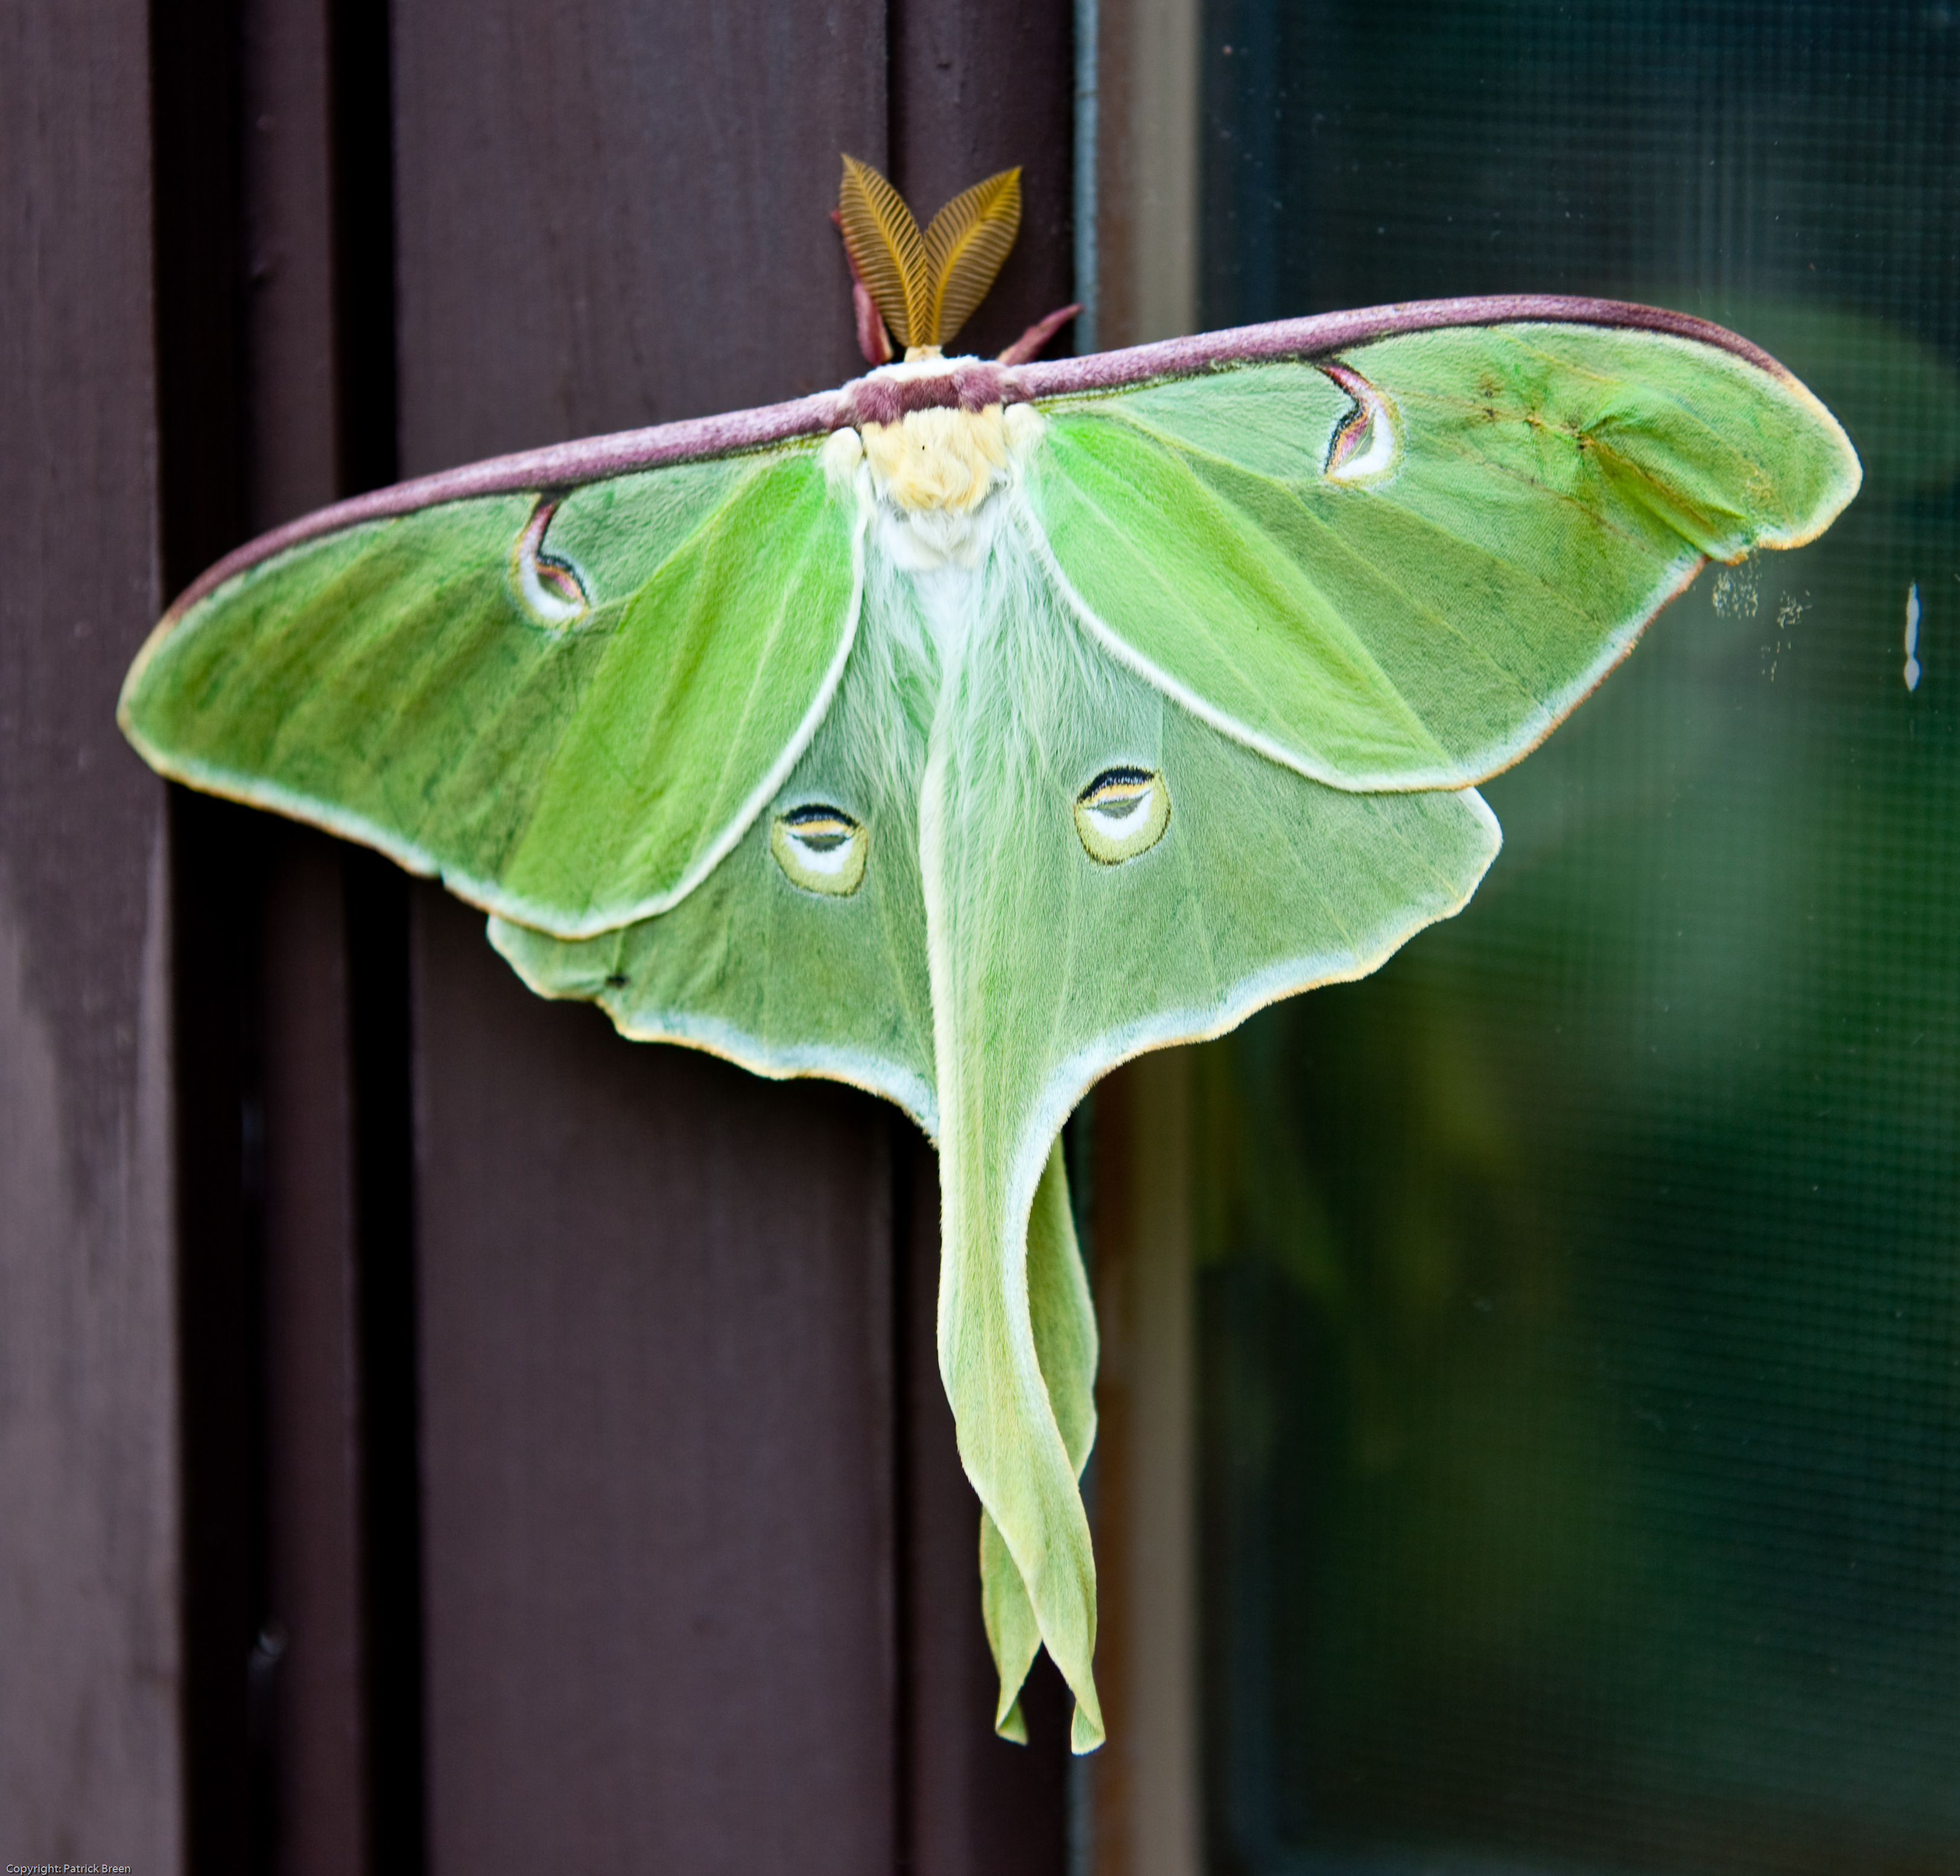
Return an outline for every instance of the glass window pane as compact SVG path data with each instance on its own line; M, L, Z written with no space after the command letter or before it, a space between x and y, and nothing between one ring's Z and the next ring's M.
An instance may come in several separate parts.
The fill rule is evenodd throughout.
M1924 1873L1960 1868L1960 10L1934 5L1211 3L1206 14L1204 316L1208 326L1402 298L1502 290L1599 293L1684 307L1730 324L1784 358L1843 419L1866 464L1864 492L1821 543L1707 574L1571 723L1486 794L1507 830L1505 852L1462 916L1418 938L1376 978L1272 1009L1201 1056L1202 1414L1208 1835L1220 1869Z

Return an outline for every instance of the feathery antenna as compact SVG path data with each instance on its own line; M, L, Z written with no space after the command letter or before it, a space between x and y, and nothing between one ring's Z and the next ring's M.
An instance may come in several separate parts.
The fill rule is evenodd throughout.
M959 330L991 287L1018 233L1021 202L1019 167L998 173L960 193L938 212L924 234L896 188L877 171L846 154L837 218L856 279L898 342L908 349L943 345Z

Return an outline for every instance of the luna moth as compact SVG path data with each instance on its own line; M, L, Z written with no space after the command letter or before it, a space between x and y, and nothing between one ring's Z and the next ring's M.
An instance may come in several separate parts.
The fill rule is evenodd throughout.
M981 1514L982 1605L1000 1677L997 1729L1023 1737L1019 1690L1044 1645L1073 1690L1074 1749L1098 1744L1093 1556L1078 1483L1095 1432L1096 1328L1058 1145L1063 1121L1099 1075L1137 1053L1223 1033L1271 1000L1372 971L1416 931L1462 908L1498 851L1500 830L1475 785L1519 760L1589 693L1704 563L1809 541L1852 498L1861 470L1844 432L1802 383L1745 339L1685 315L1599 300L1520 297L1443 301L1296 319L1080 358L1032 362L1055 319L997 361L943 352L991 282L1018 228L1018 170L967 190L923 231L886 180L847 158L838 219L851 265L867 376L797 401L507 456L360 496L276 530L212 567L165 614L128 674L119 715L135 747L164 775L362 840L488 912L490 941L539 993L597 1002L625 1036L709 1049L765 1076L832 1076L893 1100L937 1144L943 1196L939 1362Z

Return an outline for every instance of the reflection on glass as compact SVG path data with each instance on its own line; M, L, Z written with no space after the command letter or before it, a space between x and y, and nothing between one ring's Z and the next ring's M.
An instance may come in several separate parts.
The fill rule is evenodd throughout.
M1589 292L1662 301L1723 320L1783 357L1845 421L1866 463L1865 492L1821 543L1705 576L1569 726L1488 793L1507 849L1465 916L1418 938L1376 979L1273 1009L1199 1059L1208 1835L1219 1870L1927 1873L1960 1869L1960 9L1914 5L1297 5L1217 0L1206 15L1206 325L1411 297L1497 290Z

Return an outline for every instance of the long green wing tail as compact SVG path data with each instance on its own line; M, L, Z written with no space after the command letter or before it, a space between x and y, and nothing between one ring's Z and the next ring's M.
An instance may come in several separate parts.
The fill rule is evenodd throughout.
M1078 1744L1092 1744L1101 1728L1093 1678L1095 1575L1071 1443L1036 1329L1030 1216L1062 1118L1098 1075L1128 1054L1230 1027L1259 1005L1316 983L1365 974L1414 931L1462 906L1497 849L1495 823L1472 793L1362 796L1322 787L1225 737L1123 667L1077 626L1031 569L1007 566L992 581L992 610L972 622L961 660L945 672L921 799L921 835L939 1091L943 1208L939 1353L965 1464L1023 1587L1036 1629L1077 1695ZM1028 1645L1002 1569L991 1566L989 1607L1009 1701ZM1149 785L1167 791L1168 817L1152 833Z
M1026 1257L1030 1320L1037 1361L1068 1460L1079 1481L1093 1446L1096 1422L1093 1388L1099 1352L1096 1318L1074 1222L1059 1138L1051 1148L1032 1203L1027 1233ZM983 1619L1000 1680L995 1729L1003 1736L1025 1744L1027 1733L1020 1706L1020 1692L1041 1644L1041 1631L1026 1586L991 1514L982 1511L979 1526ZM1078 1703L1073 1726L1073 1749L1084 1753L1101 1744L1103 1734L1097 1709Z

